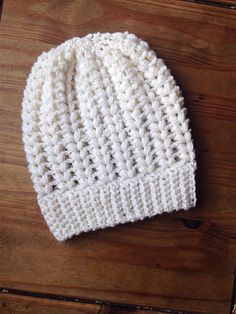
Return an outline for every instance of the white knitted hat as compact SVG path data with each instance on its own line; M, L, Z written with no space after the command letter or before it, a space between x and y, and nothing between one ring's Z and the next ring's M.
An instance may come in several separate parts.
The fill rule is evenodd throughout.
M196 202L194 173L196 168L195 156L181 91L163 61L149 48L147 43L139 39L134 34L124 33L102 33L90 34L83 38L75 38L41 55L33 66L24 93L22 117L23 121L23 141L31 175L42 213L51 231L58 240L65 240L86 231L113 226L118 224L142 219L166 212L194 207Z

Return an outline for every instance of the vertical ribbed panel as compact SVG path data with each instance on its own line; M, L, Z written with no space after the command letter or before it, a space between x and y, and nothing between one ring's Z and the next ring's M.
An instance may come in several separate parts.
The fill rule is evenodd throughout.
M65 193L55 192L43 197L39 197L39 203L43 214L51 231L58 240L64 240L80 233L116 225L116 224L130 222L142 219L166 212L171 212L174 210L187 209L195 206L196 199L195 192L194 175L195 169L191 163L179 168L167 169L161 172L157 172L147 175L125 180L120 179L109 183L79 190L78 186L70 190ZM178 195L178 207L176 207L176 199L172 197L174 194ZM72 213L76 213L76 220L74 217Z

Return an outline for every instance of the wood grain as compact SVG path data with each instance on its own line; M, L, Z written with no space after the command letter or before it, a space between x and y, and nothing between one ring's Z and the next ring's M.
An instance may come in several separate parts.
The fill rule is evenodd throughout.
M236 252L236 160L235 130L236 66L235 58L236 46L235 39L236 19L235 10L182 1L93 1L25 0L21 1L5 0L0 28L0 72L0 207L0 286L30 291L96 299L208 313L229 313L231 299ZM81 235L64 243L57 243L50 234L40 214L28 172L21 140L21 121L20 117L22 96L26 78L31 66L41 52L55 46L72 37L98 31L132 31L149 42L152 48L166 61L183 92L191 121L198 162L197 184L198 204L195 210L180 212L114 228ZM54 308L46 313L55 313ZM8 306L17 304L17 300Z

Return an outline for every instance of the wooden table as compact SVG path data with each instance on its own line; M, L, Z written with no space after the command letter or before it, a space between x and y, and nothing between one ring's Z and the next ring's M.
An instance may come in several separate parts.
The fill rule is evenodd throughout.
M235 38L236 20L236 1L146 0L135 1L51 0L4 0L0 32L0 167L1 184L0 209L0 313L101 313L209 313L229 313L233 311L234 301L234 276L236 257L236 140L236 102L236 42ZM144 221L81 235L63 243L57 242L49 232L39 210L28 171L21 139L21 104L24 85L32 64L40 53L70 38L94 32L127 31L134 33L150 43L151 47L166 61L184 94L192 127L198 162L197 183L198 204L195 210L156 217Z

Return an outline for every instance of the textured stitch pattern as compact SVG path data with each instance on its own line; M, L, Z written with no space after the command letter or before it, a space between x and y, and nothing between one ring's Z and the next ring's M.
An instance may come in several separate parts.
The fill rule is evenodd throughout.
M190 208L195 206L196 200L194 172L196 168L195 155L183 98L181 92L169 70L161 59L149 48L148 44L132 34L126 33L102 33L90 34L82 38L74 38L41 55L33 66L24 93L22 113L24 146L34 187L37 193L40 208L51 231L58 240L64 240L82 232L106 227L155 215L162 212Z

